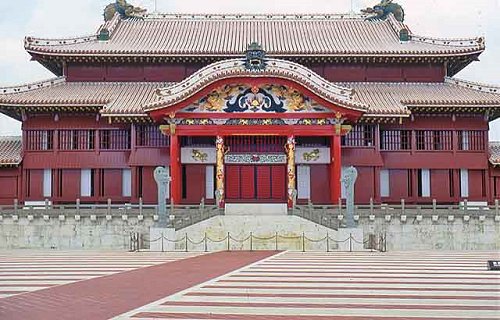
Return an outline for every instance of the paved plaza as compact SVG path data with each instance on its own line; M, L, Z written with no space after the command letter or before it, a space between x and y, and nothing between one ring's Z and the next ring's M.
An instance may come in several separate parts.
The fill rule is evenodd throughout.
M251 252L185 253L52 252L17 252L0 252L0 319L244 319L256 320L269 319L500 319L500 273L486 270L487 259L500 259L499 252L427 252L351 253Z

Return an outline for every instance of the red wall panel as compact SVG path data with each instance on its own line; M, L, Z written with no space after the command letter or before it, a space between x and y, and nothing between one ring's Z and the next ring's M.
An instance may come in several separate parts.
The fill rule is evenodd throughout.
M257 173L257 198L260 199L270 199L271 197L271 166L258 166L256 167Z
M139 65L109 65L107 69L106 81L145 81L144 72L144 67Z
M104 196L109 198L118 197L122 197L122 170L118 169L104 169Z
M200 204L201 199L205 197L205 165L185 165L186 179L186 191L185 198L182 199L186 203L193 203Z
M358 204L366 204L370 202L370 198L375 198L374 181L374 167L357 167L358 173L358 177L357 181L355 185L355 202Z
M106 77L106 65L92 65L72 64L68 64L66 72L67 81L104 81Z
M328 66L324 68L324 77L329 80L335 82L346 82L365 81L366 77L366 67L362 65L352 65L338 66L331 67L333 66Z
M486 192L483 177L483 170L469 170L468 174L469 176L469 195L468 200L474 201L475 200L484 200L485 198L484 193Z
M27 170L27 183L29 183L27 192L27 196L26 194L28 200L42 200L44 199L43 194L43 170Z
M242 187L241 185L241 198L244 199L255 199L255 171L254 166L241 166L240 170Z
M431 198L435 199L439 199L443 200L450 199L450 175L449 170L431 170Z
M225 186L226 198L229 199L238 199L240 196L240 172L239 174L240 167L238 166L229 165L225 167Z
M81 182L81 170L62 170L62 195L63 201L68 202L75 202L77 198L81 198L80 186Z
M331 204L330 187L330 166L326 164L324 165L310 165L311 187L311 201L316 204Z
M142 167L142 196L144 203L153 204L157 204L157 193L158 195L157 185L154 179L154 174L153 174L155 167Z
M397 201L400 199L406 199L408 196L408 170L400 170L394 169L396 170L389 170L389 181L390 199Z
M287 199L286 184L286 168L283 164L282 166L273 166L271 167L272 177L272 198L276 200L283 200L283 201Z
M10 177L6 177L0 176L0 200L3 199L13 199L17 198L18 182L18 178L15 176ZM11 201L9 201L9 205L10 204L14 203Z

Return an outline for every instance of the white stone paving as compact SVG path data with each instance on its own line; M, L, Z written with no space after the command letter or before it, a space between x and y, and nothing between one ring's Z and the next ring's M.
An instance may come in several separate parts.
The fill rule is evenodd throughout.
M46 288L113 274L164 263L200 255L200 253L154 253L148 252L134 253L111 251L44 251L17 250L13 251L0 251L0 299L14 295Z
M500 259L500 252L405 252L383 253L308 253L286 252L261 261L122 315L115 319L151 319L158 317L169 319L249 319L253 320L278 319L339 319L343 317L355 317L361 319L405 318L424 319L440 318L447 319L500 319L500 273L486 270L487 259Z

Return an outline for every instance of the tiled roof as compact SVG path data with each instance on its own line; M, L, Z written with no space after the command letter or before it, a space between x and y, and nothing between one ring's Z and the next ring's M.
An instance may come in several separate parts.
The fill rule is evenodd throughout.
M191 56L222 56L227 57L240 56L251 42L259 42L270 56L286 57L335 56L351 57L356 56L443 56L466 55L483 52L485 46L483 38L459 39L441 39L417 36L410 33L410 41L401 42L399 36L400 30L407 27L396 20L392 15L385 21L366 21L363 15L211 15L185 15L175 14L167 15L158 14L147 16L144 20L136 19L121 20L118 15L99 29L107 28L111 35L109 41L98 41L98 34L78 38L64 39L44 39L29 37L25 38L25 48L30 52L41 54L73 56L83 55L90 56L177 56L183 58Z
M433 106L446 107L500 107L500 88L491 86L483 86L460 80L447 78L444 83L380 83L358 82L342 83L340 85L355 89L355 99L366 105L370 106L370 111L373 115L382 114L400 114L402 111L407 112L408 108Z
M488 87L454 79L448 79L443 83L371 83L365 82L331 83L339 88L353 89L352 105L365 106L367 110L365 116L408 116L412 107L438 106L443 107L489 107L500 108L500 88ZM48 86L33 87L29 91L17 92L15 87L9 89L11 93L1 94L4 89L0 88L0 108L23 106L45 106L49 107L66 106L103 106L102 114L109 116L146 116L144 108L159 101L159 96L155 93L167 90L174 87L172 83L145 82L130 82L126 83L106 82L65 82L63 78Z
M74 106L90 106L103 107L102 113L109 115L139 115L143 114L142 107L144 104L153 102L158 98L155 94L155 90L169 85L172 83L158 82L67 82L63 77L20 87L0 88L0 105L5 106L11 106L26 105L39 107Z
M500 166L500 141L493 141L489 143L489 160L492 165L496 166Z
M0 166L10 166L14 165L16 166L20 164L22 160L22 140L20 136L11 137L9 136L0 136Z

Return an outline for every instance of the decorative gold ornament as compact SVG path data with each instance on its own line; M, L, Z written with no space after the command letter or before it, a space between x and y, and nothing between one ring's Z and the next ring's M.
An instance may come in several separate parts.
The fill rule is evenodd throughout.
M313 151L304 153L303 155L303 159L308 162L312 161L316 161L319 159L320 155L320 150L318 149L314 149Z
M208 158L208 154L196 149L193 149L192 152L192 158L196 161L205 162Z

